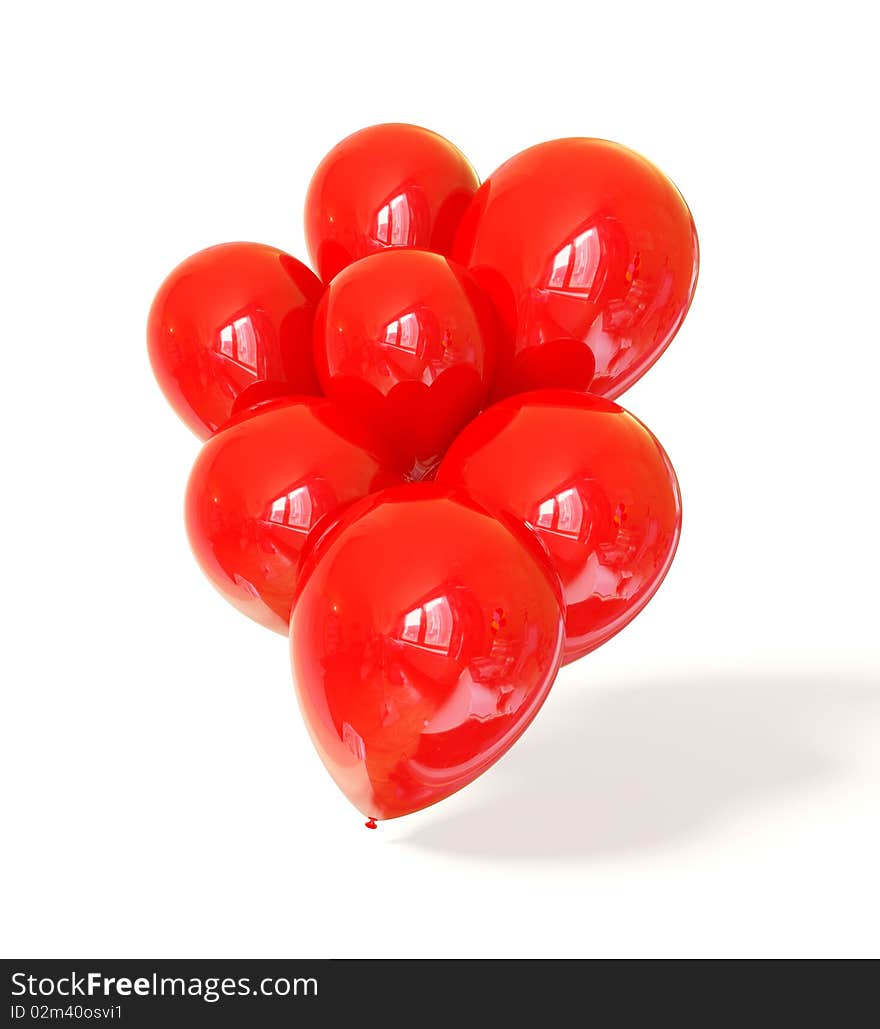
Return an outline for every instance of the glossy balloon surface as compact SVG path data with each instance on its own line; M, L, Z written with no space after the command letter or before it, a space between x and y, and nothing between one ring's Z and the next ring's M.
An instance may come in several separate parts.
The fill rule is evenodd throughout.
M396 123L371 126L344 139L323 158L309 185L305 207L305 234L310 257L325 283L348 264L371 253L391 247L413 247L448 254L458 222L478 186L479 180L465 156L444 137L418 126Z
M321 531L321 521L339 510L342 505L402 480L388 469L380 445L324 399L286 398L241 413L204 445L193 467L186 493L186 523L191 546L205 574L226 599L257 622L286 634L301 555L312 530Z
M316 748L337 784L366 816L388 819L426 807L468 784L503 754L527 727L549 691L560 660L563 633L559 583L539 545L523 526L494 519L464 494L426 482L389 490L352 504L318 544L306 566L291 621L292 662L300 703Z
M148 318L148 348L155 376L174 410L199 437L205 440L227 422L234 410L247 405L251 393L317 394L318 386L313 366L311 337L315 309L323 288L317 278L304 264L274 247L253 243L228 243L208 248L186 259L167 277L156 295Z
M623 146L603 140L574 138L542 143L511 158L483 183L462 220L451 257L470 268L494 300L513 344L500 362L497 396L546 386L584 389L609 398L617 397L645 372L670 342L687 312L697 280L698 246L694 224L686 204L672 182L648 161Z
M381 428L398 454L403 469L418 479L434 468L451 439L480 409L486 398L494 367L497 321L491 305L465 270L432 252L411 250L392 250L367 257L348 266L328 286L318 308L315 324L315 365L325 394L366 423Z
M675 473L660 443L640 421L617 405L605 399L569 391L541 391L513 396L491 407L468 426L450 447L436 475L439 483L464 488L494 511L506 512L527 522L545 545L562 580L567 605L565 664L602 644L632 620L654 594L670 566L678 541L681 522L680 497Z

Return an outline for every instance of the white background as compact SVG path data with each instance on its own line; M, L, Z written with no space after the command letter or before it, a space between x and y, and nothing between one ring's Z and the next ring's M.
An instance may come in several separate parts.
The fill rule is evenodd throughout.
M22 4L2 14L2 423L3 770L2 948L6 956L825 955L880 954L880 645L878 641L878 203L876 54L866 4L508 3L236 3ZM456 141L483 175L533 141L575 134L614 138L648 155L675 180L691 205L702 241L702 271L694 307L675 344L624 400L664 441L682 480L686 521L678 559L657 598L634 624L600 651L563 672L535 726L492 772L444 804L370 832L327 777L304 732L291 686L285 641L244 620L202 580L185 542L180 500L197 443L165 404L147 366L143 325L154 289L186 254L224 239L261 239L304 257L300 208L311 171L330 145L358 127L391 119L426 124Z

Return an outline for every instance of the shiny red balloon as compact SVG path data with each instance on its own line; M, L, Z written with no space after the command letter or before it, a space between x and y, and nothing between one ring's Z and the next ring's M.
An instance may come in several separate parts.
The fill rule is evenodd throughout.
M371 818L393 818L426 807L468 784L505 753L531 722L549 691L560 660L563 636L560 585L536 539L519 523L497 521L465 494L428 482L383 491L350 506L316 546L305 566L291 621L291 654L300 705L316 748L335 781L356 807Z
M564 664L595 649L630 622L656 592L672 561L680 533L681 505L676 475L660 443L640 421L614 403L588 394L550 390L521 394L499 402L470 423L450 447L438 471L437 482L465 489L495 512L505 512L528 523L546 547L563 584L567 606Z
M185 504L186 524L192 549L205 574L224 597L252 619L279 632L286 633L302 553L312 530L320 534L322 521L349 502L402 480L387 467L382 447L325 399L288 398L264 402L252 410L242 412L203 446L190 475Z
M340 142L322 160L309 185L305 205L305 234L312 261L325 283L352 261L390 247L412 247L448 254L458 222L478 186L479 180L465 156L444 137L418 126L393 123L373 126L359 131Z
M539 144L509 159L481 185L462 221L450 256L470 269L495 302L512 343L499 364L497 396L548 386L587 390L609 398L617 397L647 371L672 339L686 314L695 288L698 265L698 239L688 207L673 183L646 159L618 144L596 139L571 138Z
M150 310L148 322L148 350L156 378L175 411L200 438L205 439L224 425L235 411L248 406L250 395L258 399L270 394L315 394L319 390L313 367L311 335L315 309L323 288L309 268L281 250L262 244L238 242L218 245L195 254L176 267L161 285Z
M467 272L436 253L413 250L388 250L350 264L329 284L319 305L315 323L315 365L324 392L341 407L384 432L397 453L403 469L418 479L434 468L453 437L479 410L486 398L494 368L497 325L492 307Z

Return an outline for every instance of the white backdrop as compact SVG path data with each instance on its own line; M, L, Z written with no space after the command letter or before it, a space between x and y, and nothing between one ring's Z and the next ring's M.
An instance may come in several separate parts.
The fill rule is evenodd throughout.
M880 648L877 629L878 534L876 58L866 3L741 3L734 11L697 3L421 4L178 3L23 4L2 14L2 343L7 359L0 405L3 439L3 748L2 948L5 956L762 955L880 954ZM301 206L312 168L335 141L367 123L410 120L450 136L483 175L533 141L575 134L616 138L657 162L684 191L700 232L703 269L690 317L665 357L622 401L661 437L681 477L686 519L678 557L660 593L634 624L598 652L564 671L532 729L487 776L443 804L369 832L324 771L301 726L283 640L242 619L201 577L184 539L181 493L198 444L166 405L148 369L143 328L152 294L168 270L190 252L227 239L265 240L304 258Z

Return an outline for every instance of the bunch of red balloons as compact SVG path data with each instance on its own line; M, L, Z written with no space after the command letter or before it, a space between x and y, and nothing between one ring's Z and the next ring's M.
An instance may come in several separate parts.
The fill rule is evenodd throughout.
M612 401L649 369L671 340L688 311L697 278L698 244L691 213L674 185L652 163L618 144L591 138L560 139L531 147L505 163L482 184L461 151L433 132L407 124L369 127L345 139L324 158L310 183L305 206L306 240L317 275L294 257L267 245L230 242L185 259L162 284L149 313L148 342L155 375L174 409L205 443L194 465L186 495L186 523L193 550L206 575L227 599L260 624L290 635L293 672L303 713L316 748L335 781L370 821L404 815L442 799L473 780L506 752L528 726L548 694L559 667L609 640L647 604L671 564L680 531L681 504L675 473L660 443L640 421Z

